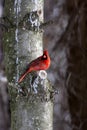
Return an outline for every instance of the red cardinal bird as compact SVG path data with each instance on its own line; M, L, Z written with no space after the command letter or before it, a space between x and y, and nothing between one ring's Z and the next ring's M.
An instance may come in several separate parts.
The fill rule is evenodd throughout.
M49 68L50 64L50 58L47 50L44 50L43 55L32 61L28 66L28 68L24 74L19 78L18 83L22 82L22 81L28 73L32 72L33 71L43 70L47 70Z

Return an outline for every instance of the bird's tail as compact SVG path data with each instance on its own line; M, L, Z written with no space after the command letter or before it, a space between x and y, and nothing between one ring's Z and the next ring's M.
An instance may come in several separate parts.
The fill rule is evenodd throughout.
M22 82L22 81L29 72L28 71L26 72L19 78L18 83Z

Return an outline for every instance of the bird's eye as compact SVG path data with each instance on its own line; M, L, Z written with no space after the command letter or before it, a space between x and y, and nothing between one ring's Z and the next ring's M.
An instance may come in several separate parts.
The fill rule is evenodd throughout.
M47 59L47 57L44 53L43 58L46 59Z

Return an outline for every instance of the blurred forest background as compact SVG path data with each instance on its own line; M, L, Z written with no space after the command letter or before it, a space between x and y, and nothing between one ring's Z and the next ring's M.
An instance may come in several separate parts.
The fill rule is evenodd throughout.
M54 123L53 121L54 130L87 130L87 77L87 26L87 1L85 0L54 0L45 0L44 9L44 16L46 24L44 27L44 36L43 40L44 44L44 48L48 49L49 52L51 57L51 61L52 61L50 69L48 71L48 77L54 87L54 89L58 91L58 92L59 93L55 94L54 103ZM10 122L10 118L9 105L7 90L7 81L5 73L5 64L3 61L4 52L3 51L3 33L5 33L5 31L3 21L0 17L0 19L0 130L9 130ZM0 0L0 16L1 18L2 16L3 8L4 4L4 0Z

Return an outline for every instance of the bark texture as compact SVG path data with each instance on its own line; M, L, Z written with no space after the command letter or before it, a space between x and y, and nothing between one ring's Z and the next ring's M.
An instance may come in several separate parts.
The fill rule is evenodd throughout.
M46 130L52 130L52 122L53 104L51 100L50 99L51 94L50 91L50 86L49 82L45 79L46 80L41 80L40 77L36 76L37 75L33 73L27 76L23 83L19 84L17 82L19 78L19 75L23 72L26 65L32 60L36 58L42 54L43 46L42 41L43 37L43 33L42 32L39 28L40 23L43 22L43 0L33 0L35 1L29 0L24 0L18 1L20 0L13 0L15 1L7 0L6 3L5 10L6 16L9 16L9 20L10 20L12 24L11 28L9 28L8 32L5 36L5 42L4 47L5 55L6 71L9 83L8 87L11 101L10 100L11 116L11 126L12 130L39 130L37 129Z

